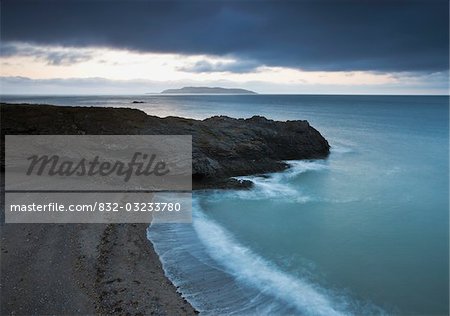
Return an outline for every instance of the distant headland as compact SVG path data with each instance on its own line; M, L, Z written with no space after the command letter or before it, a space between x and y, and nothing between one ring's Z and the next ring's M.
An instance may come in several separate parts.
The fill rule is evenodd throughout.
M211 87L182 87L184 88L176 89L167 89L161 92L161 94L257 94L257 93L249 90L237 88L233 88Z

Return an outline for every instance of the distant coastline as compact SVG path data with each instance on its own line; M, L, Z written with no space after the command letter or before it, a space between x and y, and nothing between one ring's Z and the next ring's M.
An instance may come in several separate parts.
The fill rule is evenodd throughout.
M232 88L212 87L182 87L184 88L176 89L167 89L161 92L160 94L253 94L257 94L256 92L244 89L238 88Z

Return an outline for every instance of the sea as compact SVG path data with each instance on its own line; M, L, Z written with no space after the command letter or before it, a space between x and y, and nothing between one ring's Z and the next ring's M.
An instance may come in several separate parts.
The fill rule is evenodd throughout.
M174 224L152 223L147 235L161 259L166 274L184 297L203 315L449 315L449 96L285 95L134 95L130 96L2 96L1 101L81 106L136 107L151 115L188 117L200 120L217 114L245 119L258 114L274 120L308 120L331 144L331 153L327 159L315 160L288 161L291 167L284 172L241 177L255 182L253 189L241 191L197 191L193 197L193 224ZM146 102L132 105L133 100Z

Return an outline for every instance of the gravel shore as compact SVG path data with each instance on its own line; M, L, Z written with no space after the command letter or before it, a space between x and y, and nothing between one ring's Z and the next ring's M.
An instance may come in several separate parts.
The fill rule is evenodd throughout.
M147 224L1 224L1 315L74 315L107 314L128 315L195 315L195 310L180 295L170 281L166 278L157 254L146 237Z

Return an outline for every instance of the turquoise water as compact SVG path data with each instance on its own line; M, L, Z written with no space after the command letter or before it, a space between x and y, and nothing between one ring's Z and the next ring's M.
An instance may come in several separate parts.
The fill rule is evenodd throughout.
M449 160L448 97L392 96L157 96L147 95L115 97L47 97L26 99L2 97L3 101L22 101L72 105L131 106L131 100L143 100L148 103L135 106L151 114L164 116L171 115L200 118L218 114L240 117L260 115L279 120L306 119L328 139L332 148L329 159L312 161L292 161L288 171L263 177L247 177L256 183L251 191L199 192L194 195L194 224L154 224L149 235L162 259L166 272L184 295L197 309L207 314L293 314L312 315L411 314L440 315L449 313L449 233Z

